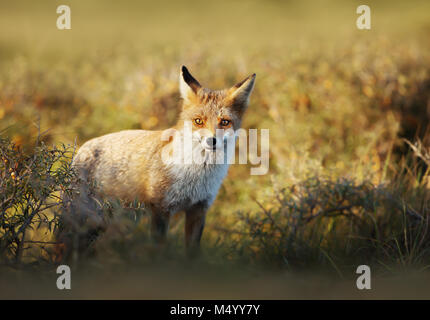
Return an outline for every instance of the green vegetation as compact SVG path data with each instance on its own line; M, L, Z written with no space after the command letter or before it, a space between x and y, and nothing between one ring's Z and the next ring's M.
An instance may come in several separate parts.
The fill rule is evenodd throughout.
M141 275L145 285L158 278L172 281L171 271L182 275L182 285L188 279L210 297L306 297L306 291L296 274L327 287L329 283L342 283L336 288L352 297L355 269L359 264L368 264L381 279L406 272L417 276L409 283L428 283L430 259L430 240L428 232L430 191L429 160L430 46L428 42L430 2L422 1L382 1L372 4L372 31L359 31L355 26L357 3L352 1L302 2L296 4L281 1L145 2L81 1L72 4L72 31L58 31L55 26L57 1L33 2L0 3L0 157L0 239L1 283L18 297L21 293L14 284L37 272L42 279L55 275L53 235L60 213L67 211L58 194L69 189L73 175L68 166L75 142L79 145L95 136L129 128L164 129L175 123L179 110L178 76L180 65L185 64L203 85L213 88L230 86L254 71L257 75L256 85L243 127L270 129L270 173L263 176L249 176L250 165L233 165L209 214L202 244L203 256L192 263L186 261L183 252L183 218L175 217L164 253L160 255L148 236L148 217L141 204L95 203L90 199L84 211L102 219L102 232L87 246L89 250L79 258L79 267L85 275L79 281L81 288L88 288L92 274L102 283L113 274L124 274L124 282L115 286L129 292L128 297L202 297L188 289L170 291L174 285L162 285L155 292L135 291L129 273ZM85 296L106 296L110 289L105 286ZM44 288L43 280L30 281L37 288ZM429 296L429 292L417 290L418 297ZM296 293L284 289L288 285L298 289ZM76 289L76 296L82 297L84 289ZM379 297L389 295L392 290L387 288ZM249 292L261 287L260 295ZM208 279L203 286L197 279ZM406 280L404 294L410 289ZM381 280L381 286L392 288Z

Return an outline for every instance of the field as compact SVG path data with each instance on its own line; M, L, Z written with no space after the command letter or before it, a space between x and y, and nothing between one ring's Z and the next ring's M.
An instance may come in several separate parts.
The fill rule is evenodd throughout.
M357 30L357 1L222 1L212 2L192 1L176 2L162 0L156 1L75 1L71 3L72 29L59 31L56 27L58 1L45 1L41 4L29 1L0 3L0 157L0 298L337 298L430 298L430 235L428 231L430 190L430 137L428 130L430 115L430 3L426 1L376 1L370 5L372 12L372 30ZM62 211L59 194L71 179L69 164L73 149L93 137L125 129L164 129L174 124L179 112L178 73L185 64L204 86L216 89L231 86L255 71L257 83L242 127L270 130L270 169L268 174L259 176L249 175L251 165L232 165L208 217L202 244L202 256L190 262L184 256L182 213L175 216L165 252L159 253L149 239L147 212L140 203L126 208L119 202L103 204L94 214L108 217L107 230L96 239L88 252L75 260L73 290L64 294L55 288L54 230ZM372 270L372 291L358 291L355 285L356 267L367 264Z

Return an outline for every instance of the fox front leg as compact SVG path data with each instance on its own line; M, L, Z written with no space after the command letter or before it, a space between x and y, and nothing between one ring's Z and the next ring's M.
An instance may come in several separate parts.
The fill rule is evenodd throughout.
M205 223L205 218L208 207L207 202L199 202L187 210L186 209L185 234L185 241L188 254L192 254L198 252L200 247L200 242L204 227Z
M151 215L151 235L153 239L155 242L160 244L165 243L166 238L168 229L169 227L169 218L170 216L168 212L163 212L165 211L154 209L153 207Z

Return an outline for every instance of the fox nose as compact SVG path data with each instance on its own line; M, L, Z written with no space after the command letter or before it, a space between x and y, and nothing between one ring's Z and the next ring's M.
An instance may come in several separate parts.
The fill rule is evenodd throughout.
M207 138L206 139L206 143L208 146L213 148L214 150L216 147L217 139L214 137L209 137Z

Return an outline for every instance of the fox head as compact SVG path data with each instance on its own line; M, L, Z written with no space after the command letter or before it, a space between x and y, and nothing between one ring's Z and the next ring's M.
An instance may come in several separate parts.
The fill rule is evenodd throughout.
M213 90L202 87L198 81L193 77L185 66L182 66L180 76L180 93L183 100L183 105L180 117L180 124L185 122L190 123L193 131L193 140L200 144L207 151L213 151L220 147L227 138L234 138L234 132L240 128L243 116L248 106L250 95L253 89L256 75L252 74L242 81L230 88L221 90Z

